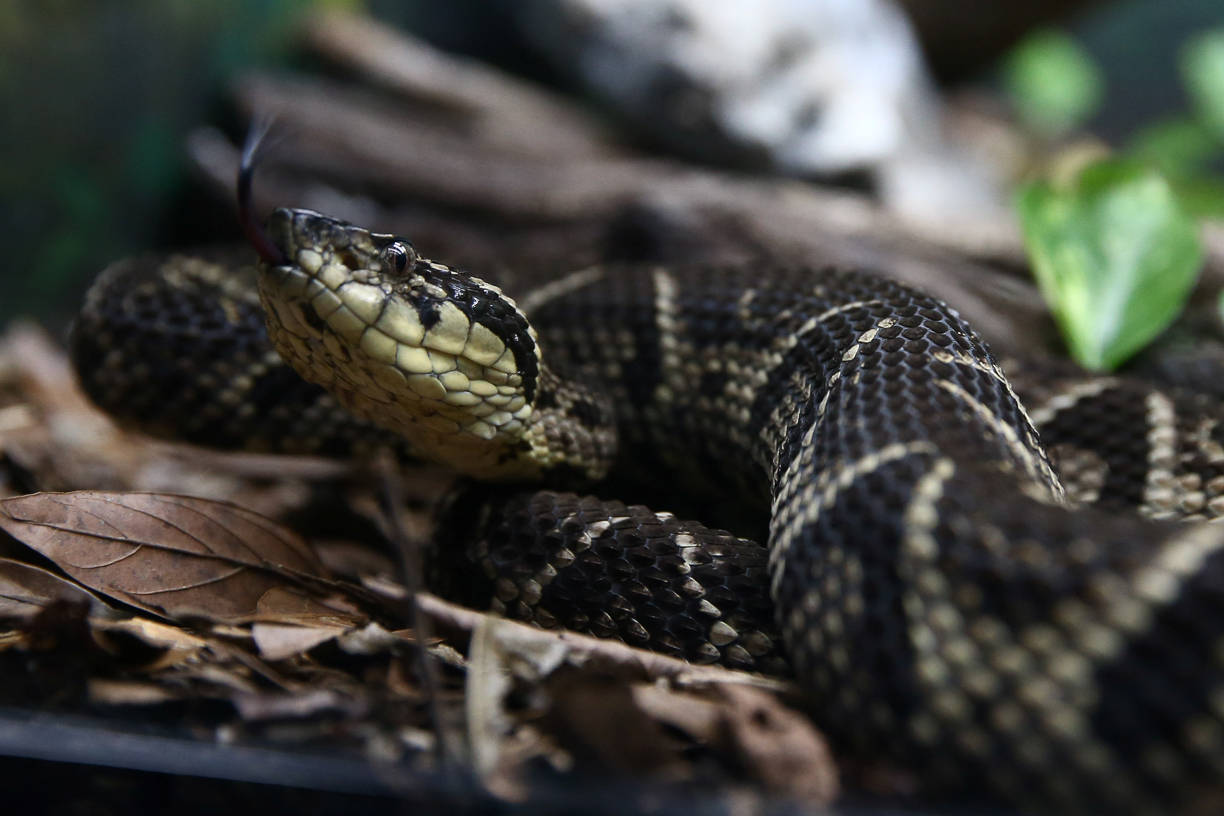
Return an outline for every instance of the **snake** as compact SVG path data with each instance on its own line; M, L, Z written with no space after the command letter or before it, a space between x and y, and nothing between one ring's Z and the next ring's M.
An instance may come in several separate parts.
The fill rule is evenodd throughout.
M1217 800L1224 773L1224 526L1205 523L1224 512L1224 432L1215 403L1136 380L1061 370L1018 393L981 338L946 304L874 270L815 265L595 266L544 279L511 298L493 283L420 255L410 241L302 209L277 209L261 224L251 213L246 162L241 211L258 263L184 255L121 261L99 276L72 331L70 353L84 388L97 404L148 432L224 447L352 456L389 446L405 458L431 460L486 484L446 511L450 531L431 571L446 574L461 557L477 565L450 590L545 627L578 629L697 661L792 674L839 756L909 768L933 795L966 795L1037 811L1161 812ZM745 538L633 502L597 497L607 486L667 496L747 525Z

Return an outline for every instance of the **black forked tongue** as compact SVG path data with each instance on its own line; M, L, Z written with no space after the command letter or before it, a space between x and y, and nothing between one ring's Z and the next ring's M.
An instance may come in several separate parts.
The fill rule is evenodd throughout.
M252 202L252 185L254 173L261 149L271 125L271 120L257 120L248 132L243 149L237 181L238 211L240 224L247 239L263 261L272 265L282 265L286 260L284 254L271 239L253 211Z

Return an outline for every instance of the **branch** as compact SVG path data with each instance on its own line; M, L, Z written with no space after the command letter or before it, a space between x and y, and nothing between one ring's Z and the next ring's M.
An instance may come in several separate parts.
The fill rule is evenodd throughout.
M745 685L798 696L798 690L789 682L754 674L712 666L699 666L678 659L631 647L618 641L602 639L566 631L545 630L459 606L427 593L419 593L416 597L420 612L430 618L439 630L468 637L480 626L495 625L500 640L543 647L563 646L570 662L597 666L601 670L635 681L666 679L683 686L726 684Z

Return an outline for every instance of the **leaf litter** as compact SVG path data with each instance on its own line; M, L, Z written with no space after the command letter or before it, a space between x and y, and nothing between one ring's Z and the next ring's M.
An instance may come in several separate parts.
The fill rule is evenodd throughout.
M691 665L610 641L535 629L419 594L418 612L440 636L420 638L404 627L410 595L395 560L396 547L377 531L395 527L377 515L379 488L366 472L311 459L266 466L246 455L205 454L126 433L93 409L77 390L61 351L37 329L17 325L0 342L0 703L139 717L215 740L325 749L330 753L362 756L387 768L427 769L449 760L470 769L486 790L506 800L522 800L557 776L605 782L656 783L732 796L783 797L820 809L838 796L838 766L809 720L789 705L788 684L754 675ZM439 492L435 475L405 476L407 529L428 530L427 508ZM422 649L436 669L437 684L422 684L419 666ZM292 529L317 534L317 549ZM312 522L311 512L324 512L328 521ZM346 526L363 534L344 539Z

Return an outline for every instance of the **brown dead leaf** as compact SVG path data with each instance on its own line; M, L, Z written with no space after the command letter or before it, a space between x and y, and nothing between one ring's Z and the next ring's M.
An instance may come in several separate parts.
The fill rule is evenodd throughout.
M551 705L544 721L550 733L558 735L560 744L572 754L580 767L585 762L594 772L603 769L633 776L646 775L659 780L675 782L692 779L692 767L684 758L681 745L661 728L661 723L638 705L630 686L614 678L571 671L549 685Z
M174 679L178 685L192 684L193 688L192 696L203 698L210 697L214 698L233 699L240 695L256 695L262 691L261 686L242 665L232 662L218 662L197 664L186 663L176 666L172 672L167 673L166 677Z
M532 728L515 728L516 718L507 710L506 697L517 681L536 682L546 677L564 663L567 653L565 644L554 641L529 641L525 644L514 637L518 630L507 621L493 617L482 617L472 631L468 658L464 698L466 734L472 766L485 786L497 795L512 801L521 800L527 791L523 773L528 761L541 756L558 766L569 763L568 757L558 757L556 749L538 736Z
M179 627L140 617L132 617L124 619L106 620L91 618L90 622L96 639L104 648L110 646L112 651L116 651L114 635L126 635L159 652L155 658L140 665L142 673L153 674L197 659L211 647L210 641L189 632Z
M345 627L319 625L311 626L302 626L294 624L257 623L252 626L253 637L260 654L264 659L272 661L282 660L305 652L344 633Z
M302 626L291 624L257 623L252 626L253 639L262 658L271 661L277 661L308 652L316 646L334 639L344 633L347 629L340 627L319 625L313 626Z
M321 602L283 587L272 587L257 602L257 618L252 627L252 635L262 657L268 660L281 660L308 651L316 646L346 633L365 623L366 617L341 612Z
M498 619L482 618L471 629L465 707L473 764L486 786L509 799L523 795L526 765L542 759L559 768L584 768L590 772L606 771L667 782L716 778L722 785L734 780L748 790L762 790L820 806L832 803L838 792L837 769L825 742L804 715L785 706L772 691L759 687L763 679L724 669L703 674L660 674L668 680L627 683L623 670L632 661L599 659L607 655L585 649L584 643ZM704 761L695 763L693 749L698 749ZM688 684L684 689L673 687L678 680Z
M345 653L352 655L368 656L386 653L402 648L405 644L416 643L417 639L411 630L389 631L376 622L371 622L362 627L353 629L338 637L338 644ZM426 644L432 654L440 645L437 639L430 639Z
M363 716L368 710L368 704L363 700L329 689L320 688L293 694L275 694L269 693L236 695L233 701L243 719L249 721L277 719L297 719L317 717L328 714L340 714L351 719Z
M327 625L348 628L360 625L369 619L359 609L343 598L335 597L318 598L309 596L298 590L280 586L276 586L268 590L257 602L257 622L271 622L306 626Z
M393 558L366 545L351 541L323 539L312 539L312 545L320 559L332 574L343 575L352 580L361 580L365 577L377 577L385 579L398 573L398 566Z
M49 604L57 600L72 600L97 605L101 602L80 586L39 567L7 558L0 558L0 618L32 618Z
M63 349L40 327L18 319L0 334L0 495L81 488L176 493L235 501L270 518L280 518L306 505L311 499L310 483L340 479L351 467L346 463L314 457L281 456L248 452L213 451L159 440L120 428L83 394Z
M633 697L636 705L654 719L684 733L695 742L709 744L716 742L720 735L723 704L700 695L676 690L663 683L639 683L632 686Z
M181 697L167 688L151 682L102 678L91 678L87 684L87 691L90 701L97 705L123 706L156 705L175 700Z
M745 771L770 790L807 801L828 804L836 798L838 791L838 771L828 744L806 716L785 706L774 696L756 688L728 684L715 687L711 690L722 701L723 733Z
M838 774L836 765L824 739L804 715L782 704L775 695L758 688L736 683L712 684L700 695L675 691L658 684L639 684L632 687L635 704L657 721L688 734L693 740L720 752L750 780L775 793L818 804L830 804L838 793Z
M223 622L255 616L259 600L272 588L298 585L302 579L323 578L322 567L302 539L257 514L232 504L172 495L84 491L72 493L40 493L0 500L0 528L57 564L64 572L92 589L136 607L173 619L198 618Z
M143 618L132 617L113 621L91 621L94 629L100 632L115 632L129 635L154 648L184 652L196 652L209 646L208 640L178 627Z

